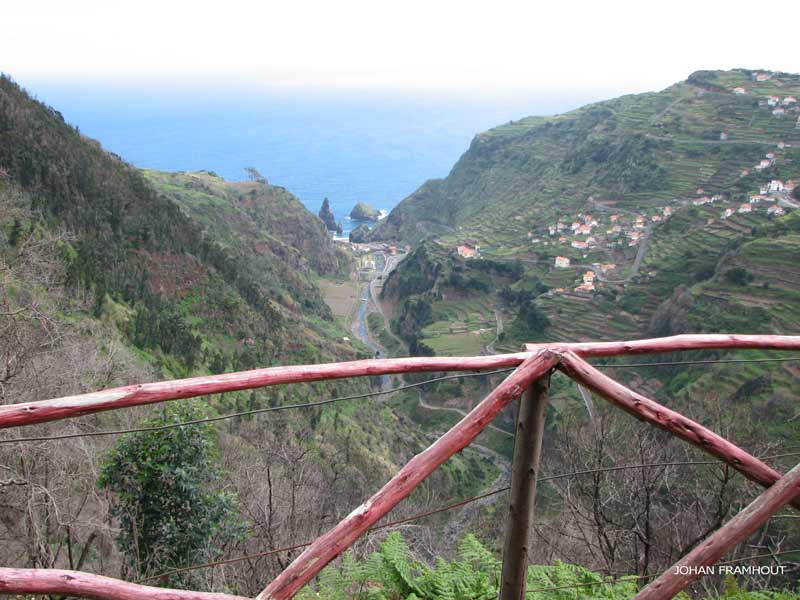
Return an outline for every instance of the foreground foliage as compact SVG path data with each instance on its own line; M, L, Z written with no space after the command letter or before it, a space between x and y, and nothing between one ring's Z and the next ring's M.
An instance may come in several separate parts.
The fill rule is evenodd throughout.
M433 568L415 559L400 532L393 532L382 542L380 549L364 560L359 560L349 551L338 567L330 567L321 574L317 590L305 590L297 597L303 600L322 598L329 600L491 600L497 597L502 563L471 534L466 535L459 545L454 560L449 561L439 558ZM567 600L585 598L612 600L627 600L638 592L637 577L610 578L576 565L557 561L554 565L531 565L528 570L526 598ZM724 582L724 590L718 598L729 600L789 600L796 597L791 592L751 592L741 589L734 580ZM688 600L688 595L680 594L678 598Z
M149 431L124 438L117 444L104 464L97 485L115 493L111 514L119 520L120 530L117 540L132 572L141 575L151 575L160 571L194 564L199 557L215 557L225 542L237 536L239 529L235 495L214 490L222 473L217 461L216 436L210 424ZM202 412L190 405L166 408L161 417L145 421L143 427L157 427L202 418ZM185 577L170 585L191 585Z

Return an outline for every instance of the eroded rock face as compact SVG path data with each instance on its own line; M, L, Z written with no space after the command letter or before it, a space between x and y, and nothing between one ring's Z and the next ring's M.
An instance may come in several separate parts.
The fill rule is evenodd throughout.
M363 243L368 241L367 237L370 231L369 226L365 224L361 224L350 232L349 238L350 242L357 243Z
M337 231L337 224L333 213L330 207L329 200L325 198L319 212L319 217L323 222L329 231Z

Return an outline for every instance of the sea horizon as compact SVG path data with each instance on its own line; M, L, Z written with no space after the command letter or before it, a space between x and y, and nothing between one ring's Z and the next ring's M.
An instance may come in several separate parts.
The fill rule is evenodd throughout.
M61 113L66 121L136 167L166 171L212 171L230 181L246 179L245 167L256 167L271 184L284 187L299 198L308 209L316 214L326 196L336 217L346 234L356 225L348 217L357 201L387 212L429 179L445 177L478 132L530 115L547 115L568 111L595 99L587 95L530 95L496 98L430 97L422 94L333 90L324 91L251 89L211 90L201 95L195 88L122 87L36 82L24 86L29 92Z

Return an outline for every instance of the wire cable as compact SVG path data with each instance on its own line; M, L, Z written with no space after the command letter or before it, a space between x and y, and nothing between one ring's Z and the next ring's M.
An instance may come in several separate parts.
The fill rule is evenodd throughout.
M307 542L264 552L247 555L171 570L136 581L135 583L141 583L189 571L218 566L295 550L309 546L314 542ZM433 515L452 510L483 499L508 491L511 486L505 486L445 506L404 518L392 521L372 527L367 531L375 531L418 520ZM719 461L686 461L682 462L649 463L619 466L573 472L538 478L536 482L543 482L570 477L594 473L639 468L649 468L661 466L701 465L714 464L719 464ZM791 456L800 456L799 452L760 457L765 460L772 458Z
M511 372L513 368L484 372L466 373L444 376L401 386L388 390L327 399L319 401L250 410L207 418L166 425L140 428L66 434L51 436L41 436L0 440L0 445L16 443L39 442L54 441L84 437L95 437L165 430L180 427L203 424L256 414L279 411L314 407L338 402L390 394L440 381L454 379L487 376ZM704 364L778 362L800 361L800 357L784 357L778 358L744 359L722 359L642 363L592 365L597 368L603 369Z
M667 362L637 363L619 364L597 364L591 365L597 368L620 368L641 367L664 366L686 365L707 364L734 363L751 363L774 362L781 362L800 361L800 357L783 357L779 358L741 359L718 359L679 361Z
M403 385L389 390L369 392L360 394L326 399L319 401L256 409L223 415L158 426L105 431L88 432L57 435L7 439L0 440L0 445L4 444L51 441L84 437L94 437L166 430L180 427L205 424L249 415L295 409L314 407L339 402L391 394L412 388L420 387L432 383L451 379L487 376L509 372L515 370L512 368L485 372L471 373L444 376L410 384Z

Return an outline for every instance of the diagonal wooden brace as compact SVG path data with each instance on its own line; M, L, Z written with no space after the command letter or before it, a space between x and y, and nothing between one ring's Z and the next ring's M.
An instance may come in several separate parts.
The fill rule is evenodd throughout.
M413 458L380 490L332 529L319 538L298 557L258 595L256 600L286 600L293 597L298 590L314 578L326 565L349 547L368 529L411 493L424 479L449 458L470 444L479 433L495 418L500 411L523 393L534 381L548 373L558 364L558 354L546 349L534 354L524 362L468 414L428 448Z
M604 374L571 351L564 351L561 356L560 369L577 382L634 416L650 423L690 443L726 463L753 481L765 487L771 487L782 475L762 461L700 424L628 388ZM800 495L791 501L794 507L800 509Z
M764 492L721 528L661 575L637 595L633 600L668 600L676 595L698 577L698 572L689 568L713 565L725 554L743 541L769 520L772 515L800 493L800 464L798 464L770 488Z

